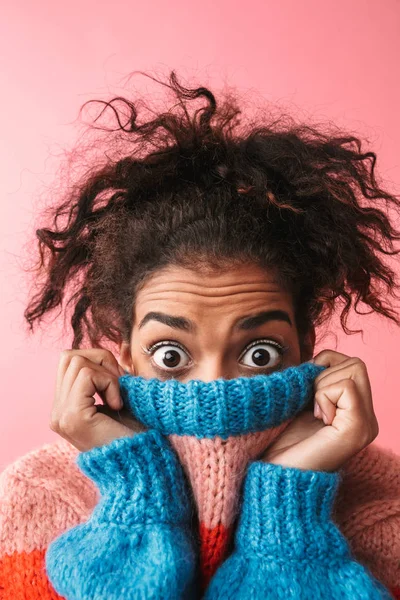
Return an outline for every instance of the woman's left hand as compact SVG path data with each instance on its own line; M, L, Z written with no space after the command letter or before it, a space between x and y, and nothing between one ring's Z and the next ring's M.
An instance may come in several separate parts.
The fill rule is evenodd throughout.
M303 412L290 423L283 432L267 449L259 460L271 463L308 470L337 471L349 459L371 443L379 433L379 427L374 411L370 384L365 363L357 357L350 357L332 350L323 350L314 357L313 363L327 366L314 380L314 396L315 415L310 411Z

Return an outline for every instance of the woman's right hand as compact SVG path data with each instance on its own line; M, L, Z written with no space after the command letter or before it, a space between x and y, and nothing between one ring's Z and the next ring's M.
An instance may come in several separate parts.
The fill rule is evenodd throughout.
M59 361L56 384L56 392L51 414L50 429L68 441L80 451L87 451L94 447L106 444L117 438L134 435L147 429L144 425L138 422L123 406L119 387L118 378L125 373L112 353L108 350L94 348L91 349L64 350ZM94 393L98 393L105 405L95 405Z

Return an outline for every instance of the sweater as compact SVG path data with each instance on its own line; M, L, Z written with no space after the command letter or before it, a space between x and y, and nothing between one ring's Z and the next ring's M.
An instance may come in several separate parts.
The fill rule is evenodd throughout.
M63 439L34 451L9 466L0 477L0 598L178 598L261 597L265 598L308 597L383 598L396 597L399 578L400 499L399 456L372 444L350 459L338 473L298 470L257 461L257 456L309 402L312 382L321 367L308 363L269 375L211 382L162 382L129 376L119 378L124 404L150 429L145 433L115 440L111 444L80 453Z

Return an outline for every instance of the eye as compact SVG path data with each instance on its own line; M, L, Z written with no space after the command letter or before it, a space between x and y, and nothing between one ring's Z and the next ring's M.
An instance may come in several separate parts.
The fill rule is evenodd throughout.
M150 350L153 360L157 366L163 369L172 369L185 367L190 362L190 358L183 348L170 342L161 342L154 345Z
M284 347L277 343L271 340L260 340L245 349L239 360L244 365L255 368L268 368L276 366L279 363L282 356L289 347Z

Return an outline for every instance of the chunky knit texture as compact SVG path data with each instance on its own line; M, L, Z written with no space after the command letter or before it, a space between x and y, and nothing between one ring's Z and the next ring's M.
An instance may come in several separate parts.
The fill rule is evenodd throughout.
M229 380L219 379L208 382L194 380L184 383L174 380L163 381L125 375L119 378L121 394L124 404L139 421L168 435L181 460L192 486L199 518L200 558L200 582L204 590L227 554L232 535L240 488L248 463L256 458L285 428L293 418L305 408L311 397L315 376L326 368L309 362L279 371L267 376L241 377Z
M240 377L228 380L222 379L206 382L195 380L184 383L174 380L161 381L157 379L146 379L128 374L119 378L121 396L125 406L145 425L158 430L165 435L175 434L203 438L213 438L217 436L223 439L230 437L270 429L299 414L309 402L314 379L325 367L308 362L293 366L269 375L260 375L252 377Z
M77 457L77 462L82 471L97 484L102 497L88 521L67 531L51 543L46 554L46 570L55 590L67 599L76 600L97 600L153 598L194 598L195 569L196 553L189 526L190 520L190 505L181 466L167 439L154 429L134 436L117 439L107 445L82 453Z
M292 598L298 600L318 599L389 600L392 596L382 583L372 577L368 569L355 561L351 554L348 542L331 518L333 503L340 479L340 474L298 469L254 461L249 468L246 476L242 510L236 534L236 542L234 552L219 569L210 584L205 595L206 600L250 599L255 600Z
M200 556L214 557L214 564L208 563L208 579L212 578L205 594L213 593L216 599L227 581L231 581L230 594L238 584L236 573L243 574L246 584L242 589L249 595L225 595L237 598L257 596L253 588L262 582L265 590L269 584L262 577L263 570L273 569L271 577L275 580L274 589L285 586L287 597L335 597L332 586L339 591L341 597L371 598L388 596L368 596L372 589L384 595L384 588L380 590L376 579L396 596L400 577L400 458L392 452L372 444L350 459L337 475L283 468L284 473L292 471L312 478L308 481L310 490L318 490L316 476L331 475L337 482L336 495L332 493L330 497L332 508L331 528L337 528L348 542L348 549L359 564L357 568L332 560L329 566L328 596L319 596L324 578L311 579L312 594L302 596L298 593L298 586L292 578L287 583L282 565L288 564L295 574L297 561L304 573L306 561L276 556L274 561L259 553L254 557L243 552L247 544L241 542L241 535L246 541L246 531L250 532L248 514L252 525L267 535L267 546L271 546L271 526L262 504L254 506L254 498L261 500L266 497L272 502L269 492L273 488L271 472L278 473L277 466L255 460L259 454L290 422L290 416L285 422L269 421L270 428L263 431L252 430L235 435L229 435L229 430L218 430L224 436L202 437L200 430L191 430L191 435L169 431L169 440L180 458L189 480L186 487L200 520L199 529L185 518L176 524L183 538L193 550L195 541L200 533ZM31 452L7 467L0 477L0 599L17 600L25 598L46 600L51 599L79 597L70 595L61 596L56 592L46 571L46 552L48 548L49 566L59 543L65 542L64 553L70 553L87 565L90 555L96 564L97 549L104 560L99 559L105 570L110 567L111 554L117 554L112 564L119 577L115 590L118 598L145 597L132 595L143 586L148 585L147 575L151 570L151 559L145 557L147 551L154 552L154 547L142 536L143 543L134 541L136 532L124 537L124 550L134 544L128 559L121 549L101 555L102 547L95 544L99 519L103 521L101 530L108 540L102 539L106 547L119 543L115 532L118 525L123 528L125 519L138 518L140 508L144 520L138 527L143 529L146 517L147 502L161 508L158 524L163 531L162 510L158 500L165 492L167 505L172 490L162 457L156 452L148 464L145 459L139 463L145 468L125 471L128 456L141 452L137 446L129 446L130 438L123 438L99 449L95 448L86 453L80 453L70 444L62 439ZM285 514L278 513L282 520L274 519L272 523L290 523L282 527L272 527L273 533L286 534L290 538L294 533L299 514L303 516L300 539L307 545L305 523L312 522L312 515L305 500L296 490L295 482L291 481L284 489L290 488L290 494L283 494L282 499L290 500ZM74 527L86 524L87 544L80 552L75 549ZM358 580L359 596L344 595L343 587L346 583L350 590L353 574ZM207 583L204 560L200 564L203 588L195 587L192 597L202 594ZM175 412L174 395L164 396L164 413ZM235 537L235 545L227 543L227 530L234 532L235 518L239 512L240 518ZM131 507L131 495L141 489L146 502L135 502L136 509ZM169 544L162 536L158 555L160 572L169 565L163 561L162 543ZM224 580L230 561L236 560L242 566ZM219 394L214 393L215 404L210 395L210 410L216 407L226 389L222 386ZM306 366L295 367L313 379L318 371ZM267 385L263 392L265 404L272 406L273 398ZM177 467L173 480L178 489L184 490L186 485L178 486L181 473ZM154 386L154 381L150 384L160 394L172 388L163 384ZM251 587L246 568L251 562L255 582ZM109 485L115 478L119 483L120 500L115 496L114 485ZM143 579L129 577L135 564ZM65 573L74 568L69 560L58 572ZM83 586L91 578L89 565L86 577L77 578ZM170 569L178 569L172 552L166 555L172 560ZM107 520L109 512L103 506L112 507L113 523ZM297 397L298 402L306 407L306 397ZM293 404L293 415L300 411L299 404ZM239 492L245 476L245 484L242 498ZM170 458L167 463L178 467L178 462ZM287 372L275 373L284 381ZM253 395L241 394L239 398L252 399ZM304 489L305 480L298 482L300 491ZM151 431L131 439L143 439ZM248 489L258 489L260 493L249 494ZM119 477L118 473L128 474L134 478ZM157 523L153 522L145 527L157 528ZM185 580L185 571L183 566L180 576ZM279 500L278 505L282 509L286 504ZM282 395L283 386L278 394L278 403ZM163 467L157 468L157 456ZM123 569L123 557L128 561ZM161 594L147 597L166 597ZM90 456L94 458L92 471ZM157 577L153 585L157 591ZM327 511L324 515L329 522L329 516ZM126 572L128 577L120 582ZM147 390L142 388L143 398ZM73 594L70 588L65 594ZM294 399L291 392L287 398ZM259 404L250 402L250 407ZM100 455L104 462L97 461ZM185 565L190 572L190 563ZM94 580L91 586L99 585ZM262 471L256 476L257 468ZM166 453L169 446L163 446ZM118 446L120 453L114 453ZM291 526L288 514L293 522ZM208 537L203 535L208 530Z

